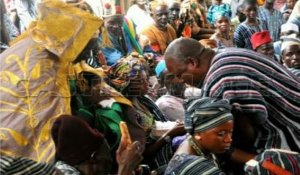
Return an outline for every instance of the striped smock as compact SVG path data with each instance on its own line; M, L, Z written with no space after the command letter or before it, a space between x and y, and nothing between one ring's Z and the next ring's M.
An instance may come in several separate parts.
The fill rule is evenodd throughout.
M275 61L259 53L244 49L229 48L214 57L212 61L211 66L204 81L202 92L203 97L227 98L234 107L240 107L243 113L251 115L250 119L256 124L262 125L256 135L255 152L269 148L279 148L300 152L300 79L293 74L286 68Z

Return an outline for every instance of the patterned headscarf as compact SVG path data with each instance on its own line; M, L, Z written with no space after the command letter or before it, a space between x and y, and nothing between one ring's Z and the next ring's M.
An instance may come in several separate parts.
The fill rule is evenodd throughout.
M224 17L230 20L231 16L232 16L232 12L231 9L226 9L222 8L222 9L220 8L218 12L217 10L213 16L212 23L212 24L216 24L215 23L220 17Z
M108 71L108 75L110 83L120 92L123 93L126 88L127 88L131 81L131 80L135 80L138 79L139 75L140 75L142 70L146 70L144 64L146 64L146 60L145 60L137 55L137 53L132 53L131 55L126 58L121 58L118 62L111 66L109 70Z
M187 101L185 101L184 106L186 111L185 114L185 130L190 134L196 133L200 133L217 127L231 120L233 120L233 117L231 113L231 105L230 105L228 100L223 99L219 100L214 98L212 98L206 97L208 98L195 99L191 99Z

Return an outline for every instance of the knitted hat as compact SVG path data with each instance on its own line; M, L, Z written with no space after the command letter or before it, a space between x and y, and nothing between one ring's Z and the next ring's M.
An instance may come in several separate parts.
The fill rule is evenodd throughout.
M244 168L245 174L250 175L254 175L258 174L265 175L273 174L292 175L300 174L300 168L299 164L300 160L300 154L298 153L284 150L272 149L268 149L270 150L266 150L261 154L259 155L247 162Z
M255 50L260 46L264 44L272 42L272 40L270 36L270 32L268 31L264 31L260 32L257 32L253 34L250 40L252 45L253 50Z
M84 121L78 117L66 115L63 115L56 119L53 125L51 130L51 134L55 144L56 150L56 154L58 158L64 161L70 165L77 165L86 160L90 157L93 152L97 151L104 142L104 136L100 133L92 128Z
M184 105L186 111L185 114L185 130L189 133L191 134L196 133L200 133L217 127L231 120L233 120L233 116L231 113L231 105L230 105L228 100L223 99L219 100L214 98L212 98L206 97L208 98L195 99L191 99L185 102Z

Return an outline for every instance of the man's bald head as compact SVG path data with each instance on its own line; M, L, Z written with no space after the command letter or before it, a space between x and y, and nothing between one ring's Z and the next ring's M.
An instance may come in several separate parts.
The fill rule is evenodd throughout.
M188 38L179 38L175 40L168 46L168 47L165 52L164 57L166 61L171 60L169 61L174 61L177 63L182 63L186 62L187 59L191 57L195 58L199 58L199 57L204 50L205 50L204 46L203 46L196 40Z

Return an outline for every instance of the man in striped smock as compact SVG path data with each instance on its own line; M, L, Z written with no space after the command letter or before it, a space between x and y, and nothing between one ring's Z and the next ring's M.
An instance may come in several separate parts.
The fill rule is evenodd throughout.
M205 48L195 40L184 38L180 38L171 43L167 49L165 55L166 64L169 72L175 74L178 78L187 83L202 88L202 97L212 97L228 99L233 106L240 109L235 115L235 126L233 136L233 146L253 154L256 154L268 148L279 148L300 152L300 80L283 66L261 54L249 50L230 48L221 53L217 54L213 51ZM239 161L243 162L248 157L240 154L243 159ZM232 160L238 154L232 153Z

